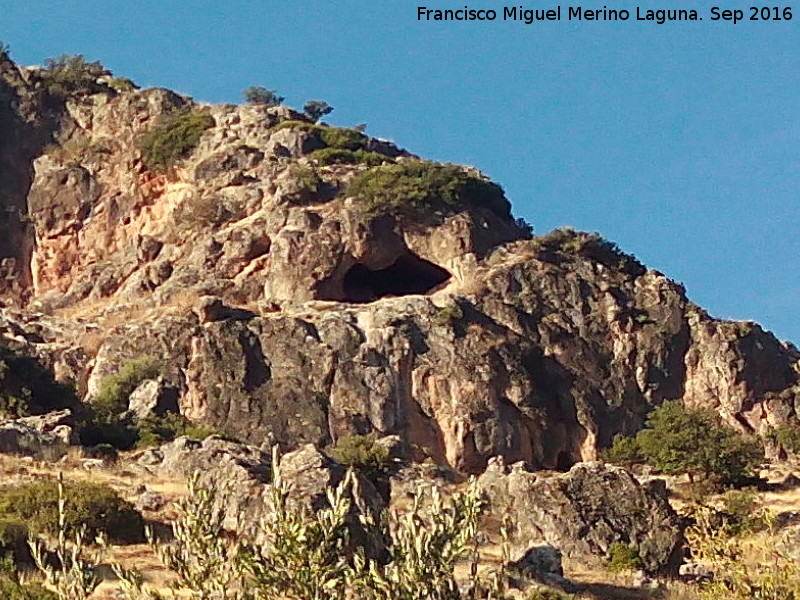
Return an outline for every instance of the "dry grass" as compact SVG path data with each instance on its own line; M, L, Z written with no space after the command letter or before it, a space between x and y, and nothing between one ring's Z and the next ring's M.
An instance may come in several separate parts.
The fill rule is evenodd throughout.
M81 453L75 449L60 463L51 463L0 454L0 477L8 484L56 476L60 470L67 479L107 484L128 500L135 501L142 484L150 491L158 493L167 500L166 508L144 515L151 522L160 523L162 528L176 518L174 502L187 495L186 481L180 479L155 476L140 468L125 468L127 456L123 455L118 465L87 470L84 466ZM665 587L658 591L633 587L632 573L610 573L601 567L585 565L565 558L565 576L579 586L580 592L574 598L601 600L648 600L652 598L667 600L699 600L698 587L677 582L665 582ZM165 568L148 544L109 547L99 572L104 580L92 596L90 600L113 600L117 585L109 564L116 561L126 568L140 571L149 585L163 592L175 577ZM800 512L800 488L760 492L758 496L761 505L776 514L787 512ZM484 521L483 530L489 532L489 542L480 547L480 571L484 572L498 567L502 564L502 546L497 524ZM754 547L768 547L773 541L772 533L766 531L754 535L746 541ZM456 574L461 579L469 576L469 564L465 561L457 566ZM446 496L463 487L459 484L449 484L443 487ZM408 507L409 498L401 498L394 507L401 510ZM782 473L774 479L781 480L786 473Z
M126 469L124 454L118 466L86 469L83 465L80 449L74 447L63 460L57 463L33 460L29 458L0 454L0 478L6 485L45 478L56 478L59 473L63 473L66 480L89 482L108 485L129 501L135 502L139 490L143 485L149 491L159 494L167 501L165 507L161 511L144 513L145 518L156 525L170 523L176 518L175 501L187 495L187 485L183 479L163 477ZM111 562L116 562L129 569L135 569L142 573L146 582L150 584L158 591L165 591L169 583L174 580L174 575L164 567L148 544L134 544L122 546L109 546L99 570L102 582L92 595L90 600L110 600L118 598L113 594L117 588L116 579L110 567Z

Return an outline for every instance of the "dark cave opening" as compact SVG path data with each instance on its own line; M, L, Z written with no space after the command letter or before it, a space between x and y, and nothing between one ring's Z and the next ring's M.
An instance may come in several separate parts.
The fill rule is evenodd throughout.
M343 284L345 297L343 301L355 303L367 303L389 296L398 296L429 293L450 279L450 273L432 262L423 259L409 252L398 258L392 265L380 270L372 270L362 264L357 264L350 268L344 278Z

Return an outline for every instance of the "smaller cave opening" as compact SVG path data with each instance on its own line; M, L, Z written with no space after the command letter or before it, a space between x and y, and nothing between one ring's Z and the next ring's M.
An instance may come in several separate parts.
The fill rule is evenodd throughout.
M449 272L437 265L408 252L384 269L373 270L360 263L350 268L343 279L344 301L354 303L368 303L385 297L409 295L426 294L448 281L451 276Z

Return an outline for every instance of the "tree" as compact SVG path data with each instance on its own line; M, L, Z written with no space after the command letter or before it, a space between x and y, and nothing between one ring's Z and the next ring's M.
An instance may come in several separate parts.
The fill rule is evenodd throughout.
M763 450L758 442L726 426L716 414L707 409L690 409L677 400L663 403L648 416L645 428L635 437L638 445L647 461L665 474L687 473L692 481L697 474L716 479L723 484L736 485L755 475L758 466L763 456Z
M65 95L73 93L92 93L102 90L98 83L98 78L110 76L110 72L98 61L88 62L82 54L72 55L64 54L58 57L45 59L45 69L42 74L47 83L51 93L59 95Z
M1 40L0 41L0 57L8 57L10 52L10 46L6 43Z
M276 91L267 89L263 87L254 86L256 87L248 87L243 93L245 101L251 104L270 106L279 106L284 100L284 98L278 95Z
M316 122L333 111L333 107L321 100L311 100L306 102L303 109L307 116Z

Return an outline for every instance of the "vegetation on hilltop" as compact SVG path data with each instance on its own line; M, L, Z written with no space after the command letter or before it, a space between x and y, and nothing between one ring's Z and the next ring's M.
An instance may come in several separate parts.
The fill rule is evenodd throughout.
M283 96L279 96L275 90L271 90L260 86L254 86L244 89L243 96L245 101L251 104L269 106L279 106L284 100Z
M79 93L95 93L103 90L103 86L98 83L99 78L111 75L109 71L98 61L89 62L82 54L75 55L63 54L63 55L45 60L44 69L41 73L42 78L49 93L54 96L63 97Z
M356 175L347 187L344 194L358 199L364 213L368 216L387 214L408 218L461 210L468 206L485 208L503 218L510 218L510 205L500 186L482 178L469 174L460 166L420 161L409 161L397 164L390 164L373 167Z
M323 117L329 114L333 111L333 107L328 104L327 102L319 100L309 100L304 104L303 112L311 119L316 122L317 122Z
M204 132L215 124L214 119L208 111L194 108L182 108L160 117L154 127L141 138L139 146L145 165L150 169L157 172L167 171L192 152L197 145Z
M723 485L740 485L752 481L763 458L763 448L754 437L742 434L725 425L716 413L707 409L688 408L679 400L664 402L648 416L645 428L634 437L617 436L606 456L613 462L630 463L646 461L661 472L669 475L688 474L692 480L698 475Z
M600 234L578 231L568 227L552 230L545 235L533 238L534 247L544 252L563 257L579 255L634 276L642 275L646 269L636 257L621 250L615 243L603 238Z

